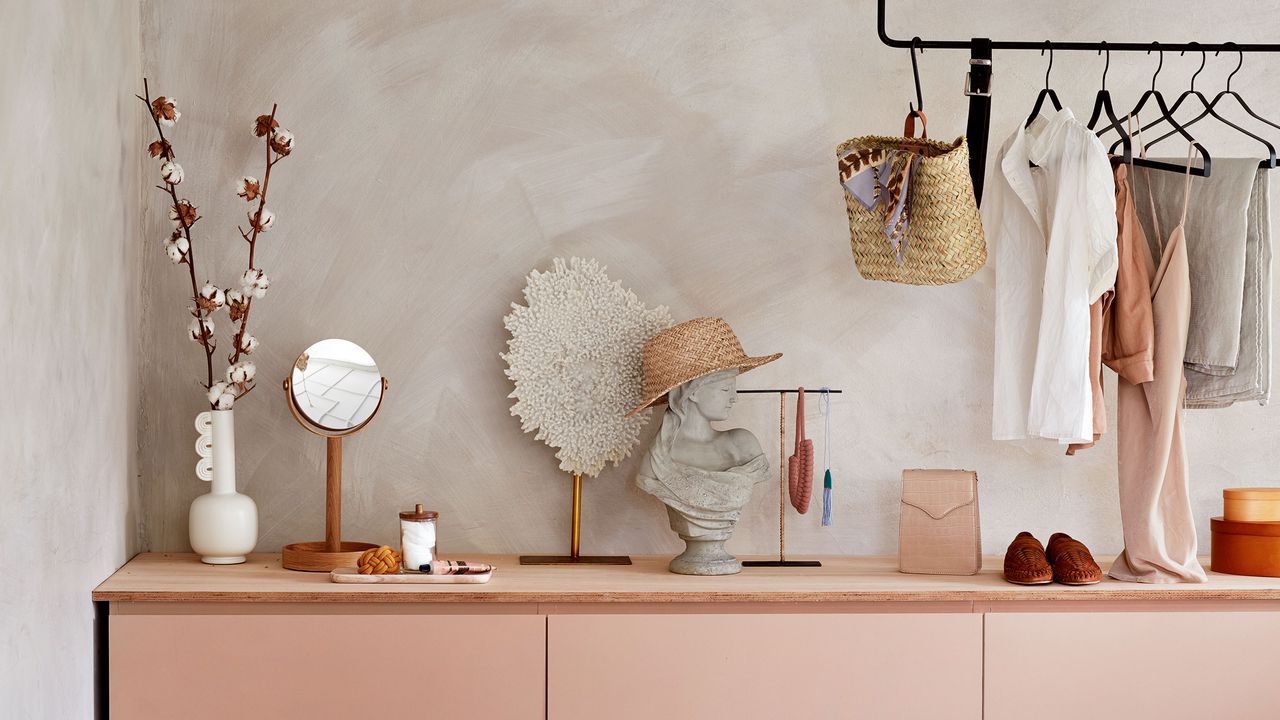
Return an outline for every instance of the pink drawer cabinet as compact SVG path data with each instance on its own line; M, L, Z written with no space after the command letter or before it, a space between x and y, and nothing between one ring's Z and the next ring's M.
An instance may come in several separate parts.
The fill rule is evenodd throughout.
M383 718L482 718L486 720L526 720L543 717L545 619L534 614L512 615L401 614L388 607L338 606L321 615L303 608L266 607L204 606L175 611L166 604L113 615L110 620L110 717L114 720L226 720L230 718L288 720Z
M1261 720L1280 717L1280 611L1238 611L1156 612L1005 612L986 615L985 695L987 720L1079 720L1131 720L1140 719L1179 720Z
M981 719L982 615L941 613L889 614L555 614L548 618L548 717L552 720L748 719L803 718L894 718L898 720L977 720Z
M193 555L144 554L135 558L95 589L107 674L99 676L113 720L237 718L376 720L405 717L453 720L756 720L831 718L914 720L1128 720L1280 720L1280 578L1236 576L1212 572L1203 584L1147 585L1106 580L1095 586L1014 586L1000 579L1000 558L987 558L982 573L959 577L898 574L896 558L823 557L821 568L754 569L727 578L670 575L666 557L635 557L633 566L520 566L513 556L482 558L499 566L490 583L475 585L355 585L331 583L324 575L283 571L278 555L254 555L242 566L206 566Z

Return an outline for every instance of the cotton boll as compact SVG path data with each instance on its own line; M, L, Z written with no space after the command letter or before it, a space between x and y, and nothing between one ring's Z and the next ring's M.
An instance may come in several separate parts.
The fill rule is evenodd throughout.
M189 335L194 342L201 342L204 335L212 336L214 329L214 322L206 318L193 318L188 327Z
M222 410L229 410L233 408L235 397L235 395L229 392L225 392L219 396L214 404L215 409Z
M256 137L263 137L280 125L271 115L260 115L255 120L253 124L253 132Z
M252 297L258 299L263 298L267 292L270 285L270 279L264 273L257 281L252 290Z
M294 144L294 137L292 133L284 128L277 128L272 134L270 143L273 150L280 155L288 155L292 151Z
M178 164L172 161L167 161L161 165L161 171L162 179L167 183L171 185L175 185L182 182L184 175L182 167Z
M176 264L180 263L184 257L184 253L179 248L176 242L170 242L166 241L165 246L165 251L170 261Z
M228 367L227 372L227 377L230 382L240 385L253 381L256 375L256 366L251 361L243 360Z
M265 207L258 213L248 213L248 219L251 226L261 232L269 230L274 225L275 216L272 211Z
M255 289L259 281L265 278L265 273L259 269L250 268L243 273L241 280L241 285L243 292L246 297L252 297Z
M240 290L232 289L228 289L225 293L229 316L232 322L239 322L248 310L247 300L244 294Z
M179 235L174 241L174 244L182 255L186 255L190 248L189 240L184 236Z
M256 178L249 176L244 176L237 181L236 186L237 195L247 201L251 201L258 198L260 191L260 185Z
M208 389L207 396L210 403L216 405L220 397L228 392L229 383L225 382L216 382Z
M151 102L153 115L160 124L166 127L172 127L180 118L181 114L178 110L176 104L176 99L163 96L159 96Z
M191 204L186 200L182 200L175 206L170 206L169 211L169 217L175 224L180 226L184 223L188 227L194 224L198 218L197 208Z
M239 349L243 354L251 354L258 346L258 341L253 335L246 333L240 338Z
M205 301L202 305L206 310L215 310L222 307L225 303L225 295L222 289L219 288L211 283L206 283L198 294L200 298Z

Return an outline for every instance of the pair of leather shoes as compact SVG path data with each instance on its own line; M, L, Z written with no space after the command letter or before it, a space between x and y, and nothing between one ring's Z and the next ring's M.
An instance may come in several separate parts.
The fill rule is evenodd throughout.
M1004 577L1008 582L1025 585L1035 585L1056 582L1067 585L1087 585L1099 583L1103 574L1085 545L1062 532L1051 535L1047 549L1030 533L1025 531L1018 534L1008 548L1004 561Z

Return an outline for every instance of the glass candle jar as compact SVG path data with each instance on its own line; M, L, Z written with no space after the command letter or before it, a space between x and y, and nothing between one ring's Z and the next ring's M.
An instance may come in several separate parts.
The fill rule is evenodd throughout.
M419 572L423 570L423 566L433 562L436 554L436 524L438 512L424 510L422 504L416 504L414 510L399 512L402 566L405 571Z

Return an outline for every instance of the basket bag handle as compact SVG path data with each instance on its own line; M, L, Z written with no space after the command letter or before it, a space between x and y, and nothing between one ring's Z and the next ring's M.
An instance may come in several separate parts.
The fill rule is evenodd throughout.
M904 127L903 136L907 138L915 138L914 129L914 119L918 118L921 131L920 137L927 140L927 120L925 114L921 111L912 109L908 114L904 122Z

